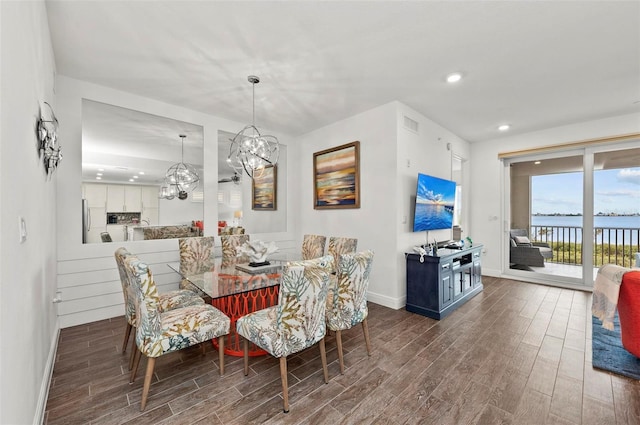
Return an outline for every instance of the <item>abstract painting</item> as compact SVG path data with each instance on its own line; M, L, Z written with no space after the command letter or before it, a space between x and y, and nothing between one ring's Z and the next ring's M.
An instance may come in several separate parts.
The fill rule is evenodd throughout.
M314 180L314 209L360 208L359 173L359 140L350 143L318 152L313 154Z
M277 204L277 167L272 165L273 166L266 166L261 175L255 176L252 180L252 210L276 210Z

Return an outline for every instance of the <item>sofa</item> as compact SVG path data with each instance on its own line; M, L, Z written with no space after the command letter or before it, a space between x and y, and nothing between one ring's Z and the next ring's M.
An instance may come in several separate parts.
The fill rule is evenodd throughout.
M640 358L640 269L633 269L624 274L621 283L617 306L620 322L622 344L625 349L632 354Z
M544 260L553 257L553 251L548 243L531 241L528 236L528 231L525 229L512 229L510 232L510 263L519 265L539 267L544 267Z

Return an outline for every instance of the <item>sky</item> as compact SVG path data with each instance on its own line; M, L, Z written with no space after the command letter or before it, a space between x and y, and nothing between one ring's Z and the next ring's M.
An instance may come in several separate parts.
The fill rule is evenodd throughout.
M625 214L640 213L640 167L620 169L600 170L594 172L594 213L608 213ZM583 173L577 172L536 176L532 176L532 206L531 210L533 214L574 214L582 212L583 191L582 187Z

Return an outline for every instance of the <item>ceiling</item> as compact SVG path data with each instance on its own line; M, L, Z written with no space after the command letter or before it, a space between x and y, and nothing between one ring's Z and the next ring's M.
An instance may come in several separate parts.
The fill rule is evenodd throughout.
M259 2L185 1L45 1L58 73L244 123L251 120L251 86L246 77L254 73L262 79L256 87L256 125L294 137L391 101L400 101L471 143L503 137L496 127L501 123L511 124L510 135L617 115L640 112L640 2L478 1L385 1L367 2L263 1ZM445 83L445 75L460 71L464 78L456 84Z

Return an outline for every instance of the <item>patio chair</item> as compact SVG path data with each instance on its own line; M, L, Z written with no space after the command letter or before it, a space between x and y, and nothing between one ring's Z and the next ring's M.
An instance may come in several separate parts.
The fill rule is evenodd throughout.
M544 267L544 260L553 257L553 252L549 244L542 242L531 242L526 229L512 229L510 232L510 263L527 266Z

